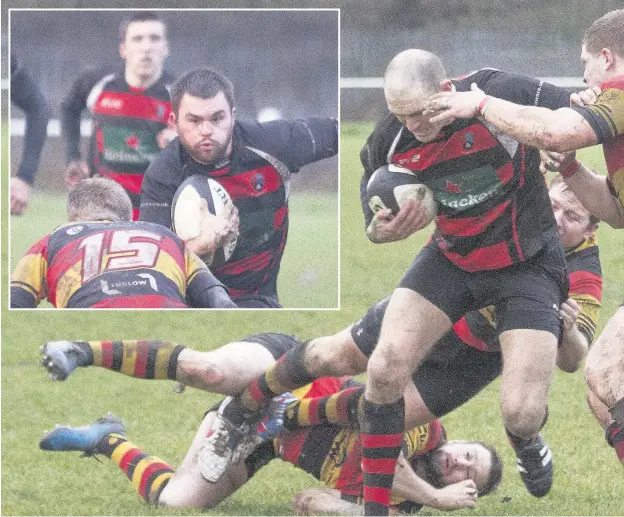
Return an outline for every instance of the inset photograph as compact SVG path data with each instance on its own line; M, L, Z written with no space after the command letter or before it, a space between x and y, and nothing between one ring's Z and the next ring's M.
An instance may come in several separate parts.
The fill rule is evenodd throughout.
M339 45L339 10L13 10L9 10L10 76L10 190L10 308L106 308L110 309L231 308L339 309L339 167L338 163Z

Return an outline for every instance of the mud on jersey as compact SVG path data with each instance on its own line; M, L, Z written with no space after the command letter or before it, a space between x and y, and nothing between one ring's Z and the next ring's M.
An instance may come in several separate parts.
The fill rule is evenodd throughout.
M80 114L87 107L93 116L93 129L90 142L89 163L92 175L97 174L117 181L125 188L133 203L134 219L138 218L139 197L143 174L160 149L157 140L158 133L166 127L171 108L168 86L172 81L172 77L166 73L155 83L146 89L133 88L126 83L123 71L108 73L104 70L87 72L76 81L62 104L63 129L68 145L68 161L79 158Z
M389 112L378 124L361 153L361 160L365 171L361 186L361 199L367 227L373 216L366 199L366 183L374 170L387 163L396 163L413 171L434 193L438 206L438 215L433 240L447 258L460 268L469 272L502 268L528 259L536 254L557 232L545 184L539 169L539 154L537 150L523 145L498 131L493 126L477 119L457 120L444 128L434 142L422 143ZM473 81L487 93L516 103L548 107L554 109L569 105L569 92L549 84L521 76L489 69L480 71L452 82L458 91L469 91Z
M56 308L115 308L186 307L185 296L200 299L202 287L219 284L198 257L186 250L181 240L170 231L158 225L146 223L118 222L80 222L62 226L41 239L28 250L15 269L11 278L11 308L35 307L46 297Z
M594 104L585 106L572 106L571 108L580 113L591 126L597 136L598 142L602 144L608 173L608 183L611 193L624 207L624 74L602 83L600 87L602 91Z
M177 139L171 142L151 165L146 173L141 196L141 219L171 227L171 203L178 187L186 177L196 174L206 175L218 181L229 194L238 210L240 223L238 241L233 254L226 264L212 271L229 289L232 297L253 293L277 298L276 283L288 231L288 198L291 175L305 165L336 154L338 142L337 121L329 118L313 117L294 121L281 120L265 123L237 121L234 126L232 154L229 158L213 165L205 165L194 161Z
M319 425L285 433L275 440L275 445L278 456L283 460L291 463L311 474L329 488L334 488L347 495L362 496L363 474L361 468L361 445L358 429L333 425ZM405 432L404 436L403 451L405 458L409 461L430 451L440 445L444 437L443 427L438 419L430 423ZM350 386L363 386L349 377L327 377L316 380L312 383L293 392L298 398L309 398L330 395ZM393 496L392 503L397 504L404 500Z
M569 284L569 297L575 300L581 309L576 324L591 345L595 333L601 306L602 280L598 246L595 235L593 234L577 246L565 252ZM491 306L477 311L470 312L453 326L453 331L465 344L484 351L500 351L500 346L496 324L495 307Z

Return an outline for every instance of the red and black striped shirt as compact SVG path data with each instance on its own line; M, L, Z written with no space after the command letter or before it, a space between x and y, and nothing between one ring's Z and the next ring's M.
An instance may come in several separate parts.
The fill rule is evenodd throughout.
M123 71L107 73L106 68L96 71L89 71L78 78L61 104L62 128L67 145L67 161L80 159L80 117L83 110L87 107L93 116L93 128L90 140L89 163L91 174L104 176L119 182L130 196L133 204L133 219L138 219L140 192L143 176L149 164L160 150L157 140L158 133L166 127L171 108L168 86L174 79L166 73L155 83L145 90L129 86L125 80Z
M529 259L557 234L546 186L539 170L539 154L536 149L525 146L496 130L490 125L477 119L457 120L442 129L436 140L426 143L421 142L389 112L378 124L361 153L365 172L361 185L361 198L367 227L373 217L366 198L366 185L372 172L385 163L396 163L413 171L434 193L438 206L438 214L433 241L448 259L460 268L469 272L502 268ZM542 106L554 109L569 105L569 92L547 83L490 69L484 69L452 82L458 91L468 91L473 82L489 94L521 104Z
M234 126L232 152L229 158L213 165L201 164L192 159L177 138L169 144L147 170L141 194L141 219L171 227L171 206L176 190L186 177L196 174L203 174L216 180L225 188L238 210L240 222L238 241L233 254L226 264L213 270L214 275L228 287L233 298L248 294L257 294L277 299L276 282L288 232L288 195L291 175L305 165L336 154L338 145L337 120L329 118L313 117L294 121L280 120L265 123L237 121Z

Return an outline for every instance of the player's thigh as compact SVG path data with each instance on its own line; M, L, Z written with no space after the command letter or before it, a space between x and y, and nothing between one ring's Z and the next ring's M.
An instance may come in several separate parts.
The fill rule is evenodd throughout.
M423 248L418 254L391 297L384 314L378 343L371 356L369 363L369 373L378 368L411 373L425 356L428 351L450 328L452 323L461 317L468 310L472 308L473 298L466 285L466 273L447 260L436 247L431 245Z
M379 341L370 358L367 372L370 386L375 385L381 389L393 387L390 391L399 390L399 395L408 383L413 372L432 346L452 325L446 314L418 293L409 289L397 288L393 294L383 320Z
M434 347L413 375L413 382L409 386L414 393L405 395L406 419L407 426L421 425L452 411L472 398L500 375L502 368L500 353L480 351L463 343L455 333L450 330Z
M318 377L323 376L332 376L355 375L365 372L367 367L368 357L363 354L353 339L352 327L349 327L333 335L312 339L308 344L305 351L305 366L309 373Z
M586 362L585 377L591 391L607 405L611 406L624 396L624 304L616 312L610 319L596 341L590 349Z
M198 459L198 453L201 447L201 442L206 436L217 413L211 410L204 418L182 463L161 494L158 503L169 506L189 508L207 508L212 507L225 499L246 482L248 478L244 461L236 465L231 465L221 478L215 483L206 482L201 475Z

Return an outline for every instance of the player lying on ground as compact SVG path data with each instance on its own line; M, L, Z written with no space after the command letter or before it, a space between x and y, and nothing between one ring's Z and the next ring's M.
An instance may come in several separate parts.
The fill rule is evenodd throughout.
M286 432L275 440L255 444L244 461L229 464L226 472L217 483L206 483L201 475L198 454L203 441L213 425L218 403L205 417L183 462L177 472L160 459L147 455L126 439L123 425L116 417L108 416L92 425L79 428L59 427L44 437L40 446L46 450L78 450L92 454L105 454L120 466L146 501L180 507L210 508L229 496L270 460L277 457L294 464L319 479L327 488L306 490L294 498L295 510L299 513L337 512L343 514L362 513L358 504L362 482L359 434L357 430L324 424L293 432ZM177 379L197 388L224 393L233 393L241 390L254 374L288 350L300 344L296 338L281 334L258 334L226 345L213 352L197 352L179 345L155 341L92 342L88 343L55 342L44 345L44 363L56 379L65 379L77 364L85 365L88 361L135 377L157 379ZM441 423L437 421L409 430L405 435L405 454L398 466L395 488L401 496L395 501L399 510L412 510L424 505L447 510L464 507L474 507L477 496L491 492L501 482L502 464L494 449L479 442L447 441ZM333 395L343 388L360 389L362 385L348 378L324 378L299 391L296 396L305 398ZM341 450L348 451L343 461L339 461ZM270 430L277 422L264 422Z
M425 359L405 391L405 428L424 423L448 413L474 396L502 372L502 364L496 324L496 311L491 308L472 312L458 322ZM236 427L247 418L251 418L274 396L310 382L314 378L329 375L354 375L365 371L368 359L376 345L388 300L383 300L369 311L364 318L336 335L314 339L292 350L264 374L250 383L247 389L224 410L224 424L207 444L208 449L233 433L238 434ZM566 259L570 284L570 297L561 307L560 315L563 326L561 343L557 350L556 363L562 370L572 372L579 368L593 339L600 306L602 285L599 257L594 233L596 222L562 181L556 181L549 191L560 239L566 250ZM532 494L544 496L551 488L553 467L551 453L539 433L529 454L519 456L518 467L522 478ZM359 421L362 390L345 396L339 404L345 408L339 415L325 413L325 403L311 405L298 415L287 412L286 427L294 423L326 421L334 423ZM218 479L220 466L226 465L229 457L214 457L206 452L207 479Z
M226 345L212 352L197 352L176 344L156 341L80 342L52 342L43 346L43 361L54 379L63 380L78 366L98 366L136 377L176 380L199 389L229 395L242 392L250 380L274 364L277 359L290 351L262 382L265 390L284 391L298 384L293 379L293 363L298 373L311 381L316 376L360 373L365 370L367 358L375 345L386 304L386 299L371 309L364 318L336 335L315 339L303 345L295 339L278 335L259 335ZM472 397L500 374L501 364L495 332L491 325L495 313L491 309L471 314L457 324L454 332L448 334L424 363L405 392L406 406L406 428L425 423L450 411ZM571 284L571 299L562 307L563 339L557 355L557 366L566 371L575 371L580 365L594 334L601 298L600 266L594 234L595 222L561 182L555 182L550 193L562 243L567 250L566 256ZM314 405L306 404L301 408L293 407L287 412L285 426L289 428L308 423L357 423L357 411L361 397L361 390L353 390ZM544 480L538 477L526 481L541 489ZM210 478L213 462L208 460L204 469ZM324 409L328 407L343 409L328 412ZM224 463L226 469L231 459L226 456ZM302 368L293 361L303 361ZM235 358L246 357L245 363Z
M184 246L183 242L171 231L157 224L132 221L132 206L128 195L120 184L109 179L97 177L83 180L73 186L68 195L67 206L68 224L59 227L33 245L17 265L11 277L11 308L34 308L46 297L56 308L183 308L187 306L213 308L236 308L224 286L216 279L201 260Z
M584 68L584 81L599 94L591 106L578 103L552 111L532 106L520 106L484 93L476 88L470 92L449 92L435 96L429 101L428 108L441 112L430 120L476 116L519 141L545 149L562 153L602 143L607 169L607 177L599 175L576 160L573 154L567 157L555 156L548 167L559 166L567 183L584 205L595 215L615 228L624 228L624 8L607 13L592 23L583 36L580 58ZM624 465L624 305L623 303L605 327L588 356L585 368L585 377L589 388L588 401L596 418L606 430L607 441L616 449L617 456Z

